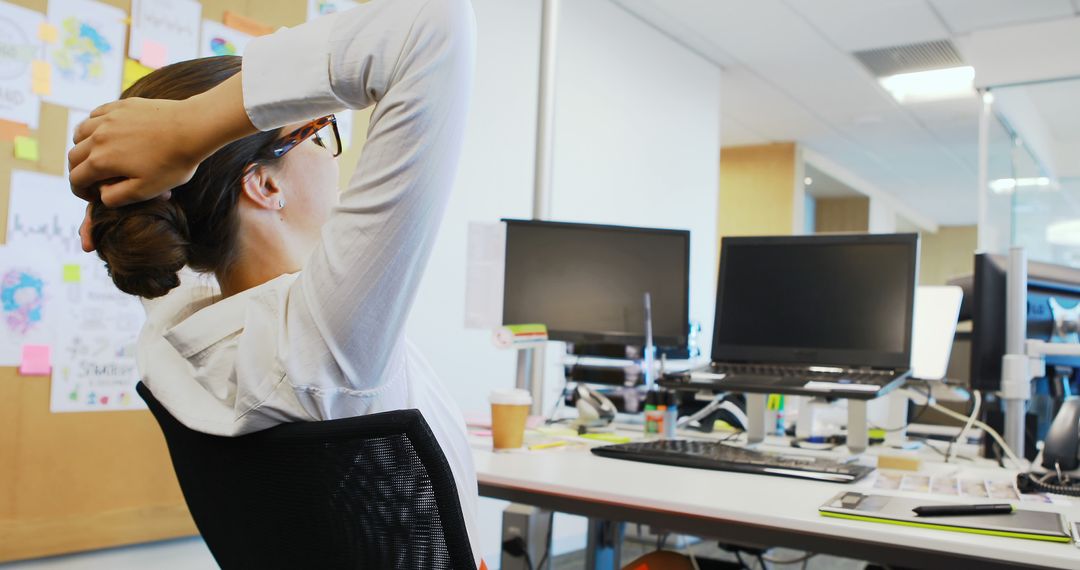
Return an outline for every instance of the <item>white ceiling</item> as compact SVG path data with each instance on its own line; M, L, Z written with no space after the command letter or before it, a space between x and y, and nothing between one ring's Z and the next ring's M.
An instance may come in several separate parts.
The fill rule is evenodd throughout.
M795 140L895 197L902 204L942 225L974 223L976 217L978 98L900 106L877 83L876 78L851 56L852 51L954 37L979 29L1079 16L1079 0L612 0L724 69L722 96L722 144L726 146Z

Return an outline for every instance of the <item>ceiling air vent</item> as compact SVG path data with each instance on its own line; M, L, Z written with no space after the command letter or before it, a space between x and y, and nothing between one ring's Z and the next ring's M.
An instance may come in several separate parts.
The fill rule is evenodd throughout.
M954 45L948 40L935 40L937 41L923 42L872 49L854 52L854 56L877 77L885 77L905 73L956 67L965 65Z

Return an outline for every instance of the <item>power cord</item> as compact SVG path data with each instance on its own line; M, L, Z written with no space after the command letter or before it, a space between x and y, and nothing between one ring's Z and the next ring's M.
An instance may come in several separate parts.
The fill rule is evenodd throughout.
M536 570L533 565L527 550L527 546L524 539L520 536L516 536L506 540L502 544L503 551L512 556L519 558L524 558L528 570Z
M684 543L680 548L680 549L684 550L689 559L694 570L701 570L690 544L689 538L684 535L679 535L680 541Z
M548 559L552 549L553 530L554 522L554 513L552 513L552 518L550 522L549 521L547 536L545 543L545 548L544 553L540 561L535 570L545 570L545 564Z
M999 444L1006 455L1016 466L1018 470L1023 471L1027 470L1027 464L1019 458L1007 444L997 431L985 423L977 419L972 421L972 425L981 429L989 435ZM952 418L965 423L969 420L969 416L965 416L934 402L929 402L930 407ZM923 395L904 388L904 392L911 398L920 398L924 397Z
M963 428L957 436L949 445L948 454L946 458L946 463L950 462L955 458L960 445L953 445L966 441L967 434L970 430L973 423L978 416L981 408L981 393L978 389L971 392L974 401L971 412Z

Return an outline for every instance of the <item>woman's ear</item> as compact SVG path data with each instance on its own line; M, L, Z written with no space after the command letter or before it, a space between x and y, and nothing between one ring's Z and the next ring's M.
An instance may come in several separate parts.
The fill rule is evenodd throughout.
M284 193L274 176L271 169L261 165L251 165L245 172L242 182L242 197L250 201L252 205L264 210L282 210L286 204Z

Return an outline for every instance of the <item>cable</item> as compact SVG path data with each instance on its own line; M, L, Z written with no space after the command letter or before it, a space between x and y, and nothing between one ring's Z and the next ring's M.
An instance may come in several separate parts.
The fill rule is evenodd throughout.
M1026 463L1018 458L997 431L985 423L979 420L973 420L973 425L980 428L989 435L1001 446L1002 450L1017 467L1020 471L1025 471L1027 467ZM948 416L961 421L966 422L968 418L950 409L932 402L928 404L936 410ZM909 394L909 398L913 394L921 397L922 395L905 389L904 391Z
M981 393L978 389L971 392L974 399L974 404L971 412L964 426L954 441L960 443L965 442L967 434L980 411L981 405ZM950 462L954 459L959 448L959 445L954 446L950 442L950 450L945 462Z
M887 428L878 426L872 422L868 422L871 428L887 432L898 432L906 429L912 424L916 423L922 416L929 407L925 402L914 415L901 426L894 428ZM917 379L911 379L911 381L917 381L925 383L925 387L927 392L926 398L926 402L931 401L931 384L929 380ZM914 386L911 388L914 390Z
M740 551L736 550L735 549L734 553L739 563L741 568L745 570L752 570L751 568L743 559Z
M692 550L688 537L684 535L679 535L680 541L685 541L683 547L681 547L686 553L690 560L692 567L696 570L700 570L700 567Z
M545 566L544 566L548 559L552 548L553 531L554 521L554 513L552 513L547 534L544 553L535 569L536 570L544 570Z

